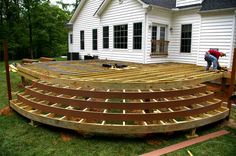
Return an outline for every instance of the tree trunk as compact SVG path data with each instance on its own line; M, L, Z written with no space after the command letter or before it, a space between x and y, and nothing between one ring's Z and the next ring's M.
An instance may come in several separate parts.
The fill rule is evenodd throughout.
M28 14L29 24L29 49L31 57L32 60L34 57L32 47L32 40L33 42L32 35L32 26L31 17L31 13Z
M27 8L28 18L28 22L29 36L29 50L31 59L35 58L34 57L32 46L33 39L32 38L32 28L31 13L31 6L30 2L31 4L30 0L27 0Z

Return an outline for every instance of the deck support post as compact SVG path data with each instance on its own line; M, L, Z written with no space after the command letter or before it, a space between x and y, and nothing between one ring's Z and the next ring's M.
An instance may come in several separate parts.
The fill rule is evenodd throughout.
M21 76L22 85L25 86L26 86L26 81L25 77Z
M8 44L6 40L3 42L4 54L4 59L5 65L6 75L7 87L8 95L8 99L9 105L11 100L12 100L11 87L10 76L9 67L8 52Z
M37 127L37 123L36 125L35 121L31 120L30 121L29 125L31 125L33 127Z
M222 78L221 81L221 91L226 91L227 82L227 78Z
M196 134L196 128L190 130L190 134L186 135L186 138L189 139L195 138L199 136L200 135Z
M229 115L227 119L229 120L231 109L232 105L232 101L230 100L230 96L231 97L235 87L235 80L236 74L235 76L236 72L236 47L234 50L233 60L232 67L231 75L230 86L228 92L228 103L227 107L229 108Z

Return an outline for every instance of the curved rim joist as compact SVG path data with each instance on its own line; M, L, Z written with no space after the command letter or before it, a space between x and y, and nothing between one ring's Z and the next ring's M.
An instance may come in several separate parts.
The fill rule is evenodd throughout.
M16 101L11 101L11 107L17 112L23 116L34 121L57 127L75 130L77 131L81 131L97 133L118 134L136 134L155 133L159 133L177 131L190 129L206 125L223 119L227 117L229 112L227 108L222 107L220 112L211 116L207 116L200 118L195 118L188 121L184 121L177 123L154 124L146 125L128 125L122 126L124 125L108 124L96 124L84 123L76 121L66 120L63 119L46 117L44 114L30 113L34 111L35 110L25 110L25 109L18 106L17 107Z

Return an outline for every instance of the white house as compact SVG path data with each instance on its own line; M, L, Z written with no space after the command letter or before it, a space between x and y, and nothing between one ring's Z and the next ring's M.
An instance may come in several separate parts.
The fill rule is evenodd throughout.
M221 51L225 52L228 56L220 59L221 64L229 67L232 61L232 52L236 44L236 0L82 0L68 24L70 27L69 38L69 53L78 53L82 59L86 55L95 55L102 59L134 62L146 64L151 63L173 62L197 64L198 65L205 65L204 56L205 52L211 48L217 48Z

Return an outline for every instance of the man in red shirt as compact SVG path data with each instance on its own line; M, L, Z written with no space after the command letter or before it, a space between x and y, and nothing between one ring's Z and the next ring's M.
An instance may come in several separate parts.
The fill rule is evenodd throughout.
M207 53L206 51L205 57L205 61L207 61L207 63L206 70L210 70L209 69L213 63L213 70L216 71L221 68L218 61L219 60L219 56L220 57L226 56L226 54L222 52L217 51L219 50L210 49Z

